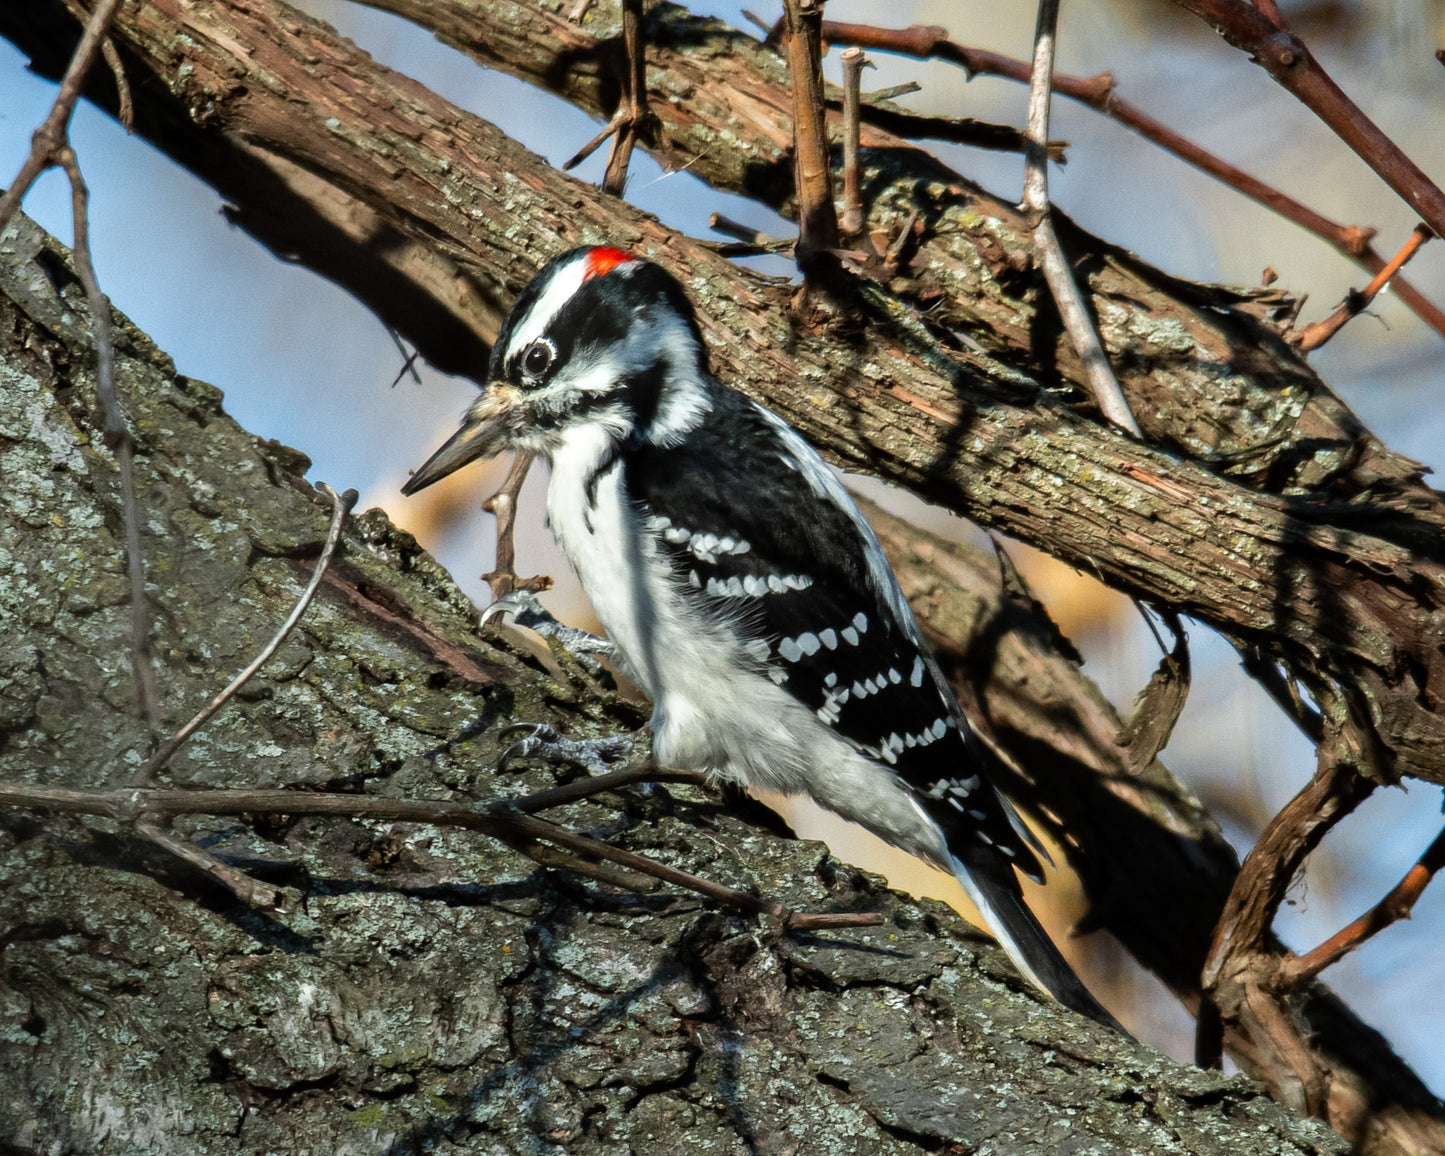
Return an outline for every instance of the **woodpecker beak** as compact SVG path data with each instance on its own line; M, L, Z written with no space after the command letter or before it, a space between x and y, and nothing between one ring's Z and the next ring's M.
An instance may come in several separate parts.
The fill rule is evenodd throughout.
M495 381L468 410L458 431L415 472L402 488L401 493L409 497L475 460L493 457L509 448L510 440L507 418L520 400L520 392L515 386Z

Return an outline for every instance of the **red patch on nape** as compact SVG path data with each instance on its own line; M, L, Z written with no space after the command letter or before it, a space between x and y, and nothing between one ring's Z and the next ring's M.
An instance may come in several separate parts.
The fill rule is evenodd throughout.
M586 270L584 280L604 275L621 265L634 262L636 258L631 254L616 247L602 247L591 250L586 259Z

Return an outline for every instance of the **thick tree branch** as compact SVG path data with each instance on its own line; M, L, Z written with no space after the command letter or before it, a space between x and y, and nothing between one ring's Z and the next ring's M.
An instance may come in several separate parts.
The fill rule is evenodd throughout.
M548 870L459 830L400 821L433 818L487 780L504 722L520 714L587 731L636 722L626 705L579 698L474 626L463 598L410 540L374 513L348 520L344 550L308 616L236 709L221 714L170 766L186 786L163 796L183 810L242 785L284 809L400 807L364 820L279 815L203 822L187 832L221 856L305 897L274 917L259 916L157 859L110 820L0 814L0 1134L42 1150L291 1150L298 1135L325 1151L492 1145L522 1151L565 1145L569 1154L836 1146L841 1119L859 1151L1036 1146L1042 1136L1154 1156L1222 1156L1242 1149L1344 1156L1339 1138L1264 1101L1253 1086L1173 1064L1009 988L1009 967L938 905L911 905L827 858L818 846L775 836L680 788L665 795L586 798L533 771L513 788L619 846L774 895L789 908L879 911L886 926L779 936L776 925L705 910L694 897L635 896ZM11 445L12 483L0 491L0 533L33 582L0 586L7 660L0 776L55 801L55 787L93 796L145 736L96 673L125 634L116 588L115 471L75 368L87 347L63 253L28 227L0 241L0 330L8 387L0 393L0 429L44 429ZM166 713L179 717L292 602L326 526L321 505L299 474L301 455L249 437L221 412L217 390L176 374L165 357L118 317L119 382L134 415L153 503L172 514L147 537L163 583ZM84 550L74 550L74 520L91 528ZM77 710L68 706L87 685L102 687Z
M1428 636L1439 607L1438 502L1404 462L1386 453L1268 332L1240 317L1217 321L1218 298L1154 275L1134 284L1153 301L1192 300L1180 316L1213 313L1237 407L1207 422L1178 403L1146 414L1175 446L1207 428L1209 457L1199 463L1124 442L1095 424L1074 417L1007 367L939 345L906 303L873 294L858 304L870 324L864 333L818 334L790 325L783 295L619 205L605 205L521 154L494 131L347 49L318 26L261 2L245 12L148 7L128 26L129 47L176 96L174 105L147 94L162 138L242 200L253 195L231 162L271 154L359 202L417 249L468 267L482 297L503 303L549 253L580 241L607 239L635 245L691 276L723 374L768 400L848 464L892 476L1035 540L1134 589L1199 614L1282 659L1308 684L1345 686L1341 709L1374 728L1396 771L1439 775L1439 723L1417 697L1439 656L1398 652L1400 642ZM240 84L253 56L264 64L278 91ZM521 216L533 223L525 242L498 233L490 223ZM982 196L933 165L934 179L975 207ZM1153 366L1130 379L1141 390L1180 384ZM1339 504L1296 496L1305 486L1322 486ZM245 56L228 55L231 43L250 47Z
M837 337L792 327L782 292L621 205L597 201L546 166L519 157L498 132L341 44L320 25L278 14L263 2L248 10L148 8L124 12L118 29L138 61L177 92L160 138L205 169L222 169L230 142L244 140L249 156L264 146L356 198L383 188L370 207L391 229L467 265L488 298L505 299L553 252L587 240L631 244L682 271L697 289L713 355L729 379L767 400L847 467L881 474L1035 543L1128 589L1209 622L1239 641L1262 646L1308 686L1338 681L1349 710L1370 721L1385 771L1445 781L1445 719L1426 706L1445 657L1412 641L1433 636L1445 602L1438 496L1418 484L1414 466L1385 452L1285 347L1258 328L1228 354L1240 363L1225 373L1236 398L1259 399L1264 409L1236 408L1227 458L1193 463L1154 447L1134 445L1056 405L1004 366L936 343L915 325L895 331L886 301L859 302L866 329ZM1380 491L1374 502L1332 506L1328 498L1280 498L1245 488L1233 478L1325 486L1330 496ZM272 69L277 92L236 82L250 65L221 46L244 43ZM1138 392L1130 398L1147 436L1160 420L1193 424L1185 405L1140 408ZM525 240L487 227L521 213L534 223ZM174 126L185 107L194 107L189 137ZM247 189L228 187L228 195L247 201Z

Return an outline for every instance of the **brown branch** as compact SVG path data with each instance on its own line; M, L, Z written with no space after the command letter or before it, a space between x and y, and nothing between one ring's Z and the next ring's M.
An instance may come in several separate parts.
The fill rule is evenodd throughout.
M649 117L645 76L645 48L642 32L643 0L622 0L623 38L628 67L623 79L623 105L626 115L616 134L606 168L602 186L605 191L620 197L624 194L628 167L631 155Z
M491 588L494 599L498 599L516 590L542 591L552 588L552 578L543 575L522 579L518 577L515 567L515 526L518 499L532 462L531 455L517 454L501 487L482 503L482 508L496 517L496 567L482 576Z
M589 139L580 149L565 161L561 167L562 171L569 172L587 159L603 144L621 130L627 120L628 114L626 107L620 107L610 120L594 137Z
M745 249L755 253L776 252L791 252L795 245L795 241L776 238L752 227L733 220L720 213L715 212L709 215L709 228L728 236L734 237Z
M862 70L870 65L861 49L849 48L840 53L844 79L843 116L843 153L844 209L840 224L843 235L851 237L860 232L865 222L861 188L861 165L859 153L860 135L860 94Z
M798 205L799 235L795 254L806 275L808 263L815 254L837 249L839 239L825 116L825 105L821 66L821 41L822 5L820 0L783 0L788 32L787 55L792 88L795 186Z
M1115 120L1185 161L1317 236L1374 275L1386 264L1370 243L1376 232L1373 228L1340 225L1282 191L1212 153L1120 98L1112 72L1084 78L1055 72L1054 91L1082 103ZM901 53L923 59L934 58L955 62L972 75L990 75L1027 84L1030 77L1027 62L953 42L944 27L916 25L903 29L889 29L859 24L824 22L824 37L827 42ZM1433 329L1445 336L1445 312L1402 278L1395 282L1395 295Z
M1228 42L1246 53L1281 85L1312 111L1418 214L1437 236L1445 232L1445 193L1339 87L1314 58L1303 40L1283 23L1276 10L1274 18L1242 0L1174 0L1178 5L1199 16Z
M1372 908L1307 954L1287 960L1280 967L1280 980L1286 987L1293 987L1314 977L1392 923L1409 918L1412 909L1434 876L1445 867L1445 831L1442 831L1398 884Z
M1023 205L1035 217L1034 238L1046 280L1077 355L1083 364L1097 405L1107 419L1136 437L1143 437L1112 369L1052 223L1047 181L1049 112L1059 0L1039 0L1030 90L1024 182Z
M116 86L118 103L117 118L128 133L132 131L134 119L134 108L129 86L121 60L112 40L107 36L101 40L101 53L111 71ZM91 17L78 0L65 0L66 6L80 25L85 26Z
M10 220L34 181L47 169L58 163L58 154L68 143L67 128L74 106L80 95L121 0L102 0L93 13L82 19L84 31L61 81L56 99L45 119L32 136L32 148L18 173L0 198L0 229Z
M1398 272L1434 234L1422 223L1413 230L1410 238L1396 254L1361 291L1351 290L1344 302L1331 316L1321 321L1312 323L1300 330L1295 341L1303 351L1312 351L1324 345L1350 320L1366 309L1379 293L1385 289Z
M1211 1006L1202 1015L1197 1057L1202 1066L1217 1066L1220 1058L1207 1050L1217 1033L1211 1017L1218 1014L1240 1046L1265 1058L1257 1074L1272 1086L1272 1095L1299 1111L1331 1118L1325 1058L1311 1048L1304 1029L1288 1010L1288 989L1279 981L1283 954L1270 935L1272 921L1297 871L1330 829L1359 805L1374 790L1374 783L1359 773L1354 757L1341 757L1347 744L1337 729L1320 747L1320 767L1310 782L1273 818L1244 861L1216 928L1200 982Z
M163 824L152 819L142 819L134 824L135 832L159 848L191 866L233 894L240 902L259 911L285 913L286 890L256 879L186 839L176 835Z
M1027 146L1025 133L1015 127L981 121L973 118L930 115L871 103L868 94L863 94L859 122L910 141L935 140L995 151L1024 152ZM1068 141L1051 139L1048 143L1049 160L1062 163L1067 157ZM827 108L843 110L843 102L829 98Z

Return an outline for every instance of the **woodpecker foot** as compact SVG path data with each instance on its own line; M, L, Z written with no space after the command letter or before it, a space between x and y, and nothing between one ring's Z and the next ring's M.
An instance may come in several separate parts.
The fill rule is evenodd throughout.
M526 590L516 590L496 600L482 612L480 624L484 625L492 619L510 615L516 624L528 628L545 637L554 639L586 665L594 675L600 668L598 658L615 658L615 648L609 640L560 622L543 606L533 592Z
M643 732L631 732L594 740L573 740L565 738L550 725L535 723L519 723L503 728L499 736L505 740L515 735L524 735L504 749L498 761L498 772L505 772L514 761L526 758L536 758L548 763L568 764L580 767L593 775L605 774L634 759L638 753L637 746Z

